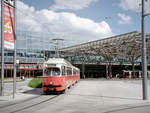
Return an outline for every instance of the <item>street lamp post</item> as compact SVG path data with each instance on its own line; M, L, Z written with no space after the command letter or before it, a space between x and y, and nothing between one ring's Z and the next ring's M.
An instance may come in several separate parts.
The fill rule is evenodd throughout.
M54 38L56 39L52 39L53 43L54 43L55 49L56 58L57 58L61 57L59 55L59 45L60 47L59 43L60 41L64 41L64 39L58 38Z
M142 37L142 73L143 77L142 81L143 95L143 100L148 100L148 87L147 72L147 61L146 48L146 44L145 31L145 27L144 18L148 15L150 14L145 14L144 11L145 13L144 6L144 2L145 4L144 0L142 0L142 18L141 23Z

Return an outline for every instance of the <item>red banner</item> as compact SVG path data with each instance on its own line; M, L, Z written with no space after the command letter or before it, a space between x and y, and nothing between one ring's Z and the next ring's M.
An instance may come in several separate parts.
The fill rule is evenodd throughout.
M6 49L13 50L14 48L14 40L15 42L14 37L15 39L14 35L15 37L15 24L14 15L15 17L14 7L10 5L9 5L6 3L4 3L4 48Z

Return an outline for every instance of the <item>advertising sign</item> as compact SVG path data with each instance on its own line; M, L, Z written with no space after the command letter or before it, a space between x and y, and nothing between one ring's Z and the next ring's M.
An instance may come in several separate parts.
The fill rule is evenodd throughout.
M15 20L14 16L15 16L14 8L11 4L10 6L9 4L4 2L4 48L9 50L13 50L14 48L14 44L15 38L14 40L15 36L15 21L14 18Z

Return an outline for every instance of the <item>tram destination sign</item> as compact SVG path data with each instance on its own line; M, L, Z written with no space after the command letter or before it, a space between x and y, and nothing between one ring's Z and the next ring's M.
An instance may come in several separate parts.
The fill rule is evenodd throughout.
M46 67L56 67L56 64L46 64Z

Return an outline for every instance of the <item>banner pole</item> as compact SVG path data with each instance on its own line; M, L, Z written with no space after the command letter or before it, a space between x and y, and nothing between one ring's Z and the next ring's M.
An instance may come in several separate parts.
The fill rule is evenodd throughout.
M3 33L4 29L4 12L3 14L4 10L4 0L1 0L1 96L5 95L4 94L4 31Z
M16 88L16 0L14 0L14 67L13 80L13 98L15 98Z

